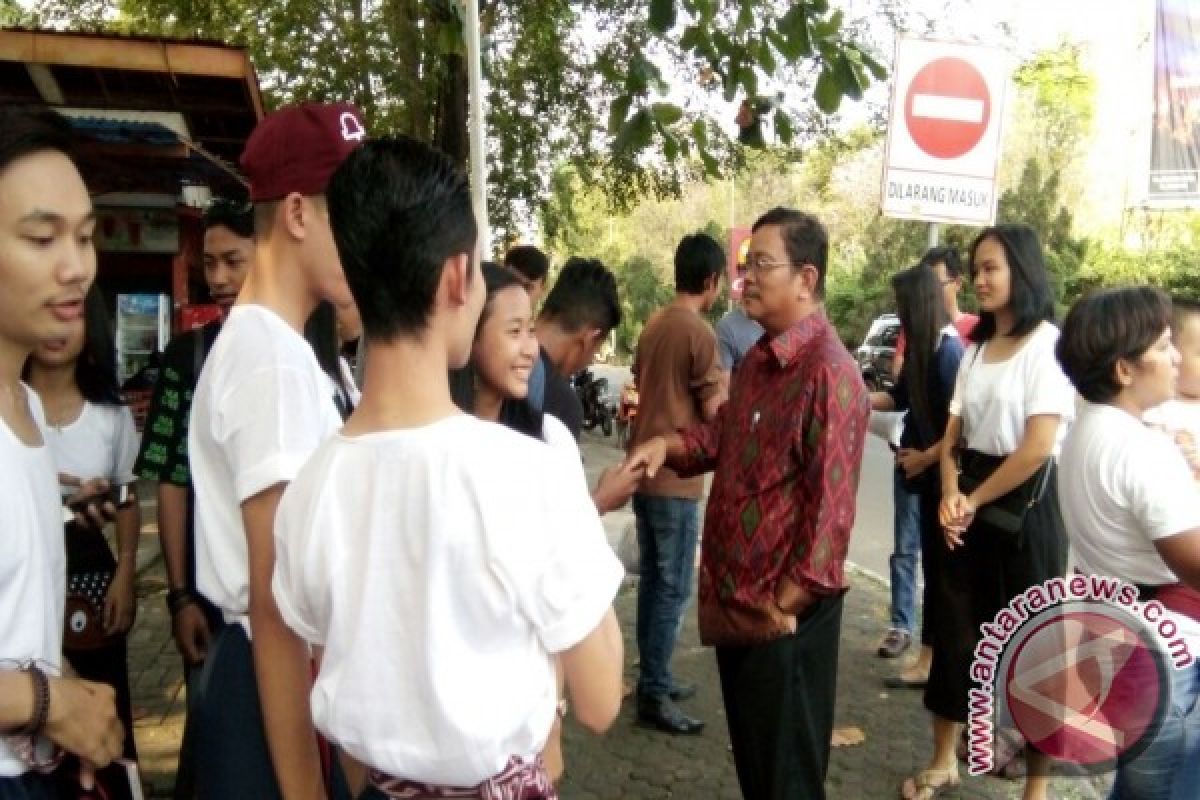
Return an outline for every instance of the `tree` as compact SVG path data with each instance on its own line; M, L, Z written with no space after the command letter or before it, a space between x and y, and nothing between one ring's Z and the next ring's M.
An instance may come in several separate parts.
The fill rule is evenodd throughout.
M571 163L586 182L604 186L608 197L627 206L646 193L677 193L683 179L698 172L717 176L739 159L739 147L722 132L718 97L730 102L741 96L768 105L775 136L786 144L804 124L817 125L783 93L783 86L803 85L824 112L834 112L843 96L859 97L867 84L885 72L824 0L479 0L487 82L490 212L502 239L516 236L521 222L539 208L554 164ZM400 131L432 143L462 161L466 160L466 76L459 0L281 0L268 4L239 0L39 0L27 24L86 27L156 35L195 36L243 44L250 49L271 106L302 100L351 99L362 108L373 131ZM683 86L689 101L683 106L667 95Z

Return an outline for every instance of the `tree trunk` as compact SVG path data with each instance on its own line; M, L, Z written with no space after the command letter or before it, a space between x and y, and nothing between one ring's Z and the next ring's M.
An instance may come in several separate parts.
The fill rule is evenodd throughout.
M433 144L461 165L466 166L469 157L468 114L468 72L465 58L457 54L442 55L442 72L438 90L438 104L437 124Z

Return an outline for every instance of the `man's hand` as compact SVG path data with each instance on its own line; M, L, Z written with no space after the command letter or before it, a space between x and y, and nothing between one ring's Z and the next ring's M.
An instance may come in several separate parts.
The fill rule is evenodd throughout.
M625 466L632 468L640 467L644 469L646 477L653 478L665 462L668 452L667 440L661 436L656 436L643 443L629 453L625 461Z
M189 665L197 665L205 659L211 638L211 633L206 616L200 606L194 601L181 607L172 617L172 631L178 651Z
M130 559L124 558L119 561L104 602L103 626L106 634L110 636L127 633L132 626L136 615L135 580L135 571Z
M643 468L627 461L619 465L607 469L603 471L592 494L593 500L600 514L604 514L623 506L640 485L645 472Z
M903 472L906 478L911 479L919 475L929 468L934 463L927 459L924 451L912 448L899 448L896 457L896 462Z
M105 497L111 486L109 482L102 478L95 478L85 481L77 477L64 473L58 473L59 485L76 489L63 503L74 511L76 523L84 527L102 528L115 518L117 510L114 504Z
M108 686L83 680L49 677L50 700L47 721L42 733L67 752L77 755L87 765L103 768L122 753L124 733L116 712L114 689Z

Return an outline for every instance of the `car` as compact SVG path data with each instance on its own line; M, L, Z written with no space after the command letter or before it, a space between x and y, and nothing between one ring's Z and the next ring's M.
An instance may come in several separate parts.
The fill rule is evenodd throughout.
M897 342L900 332L900 321L894 313L885 313L873 321L864 339L863 343L856 351L856 356L862 376L868 388L874 391L889 389L894 385L892 370Z

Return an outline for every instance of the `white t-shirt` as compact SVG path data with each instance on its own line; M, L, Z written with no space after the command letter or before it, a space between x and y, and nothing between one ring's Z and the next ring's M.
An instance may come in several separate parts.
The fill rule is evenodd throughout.
M1200 527L1200 492L1181 453L1163 433L1148 427L1133 416L1113 406L1086 403L1065 442L1059 461L1058 493L1061 511L1079 568L1087 573L1114 576L1135 584L1162 585L1179 581L1154 548L1154 541ZM1181 632L1192 640L1193 653L1200 642L1200 623L1177 615Z
M59 674L61 663L61 646L66 586L66 569L62 508L53 456L48 446L30 447L21 442L4 422L0 420L0 484L3 488L3 544L0 548L0 659L22 662L36 659L49 674ZM0 776L17 776L28 770L26 764L13 753L4 739L0 736ZM46 427L41 405L34 391L27 389L30 408L40 429Z
M77 420L65 426L42 426L44 437L51 449L58 472L65 473L84 480L102 477L115 486L132 483L136 480L133 471L138 452L139 441L131 411L127 406L102 405L86 402Z
M1190 446L1200 449L1200 403L1171 400L1145 413L1144 420L1147 424L1169 433L1173 441L1182 433L1191 439ZM1196 476L1198 471L1194 471L1192 475ZM1181 443L1176 441L1177 446Z
M1059 450L1075 410L1075 390L1056 359L1054 351L1060 331L1049 322L1042 322L1030 335L1018 351L1005 361L986 364L987 343L972 345L965 352L960 365L949 410L951 414L961 418L969 449L1003 457L1015 451L1022 440L1028 418L1037 415L1057 415L1061 417L1055 451Z
M257 305L237 305L232 309L205 362L194 393L189 428L189 457L195 496L197 586L231 621L238 620L249 630L245 617L248 611L248 555L241 503L278 483L291 481L315 449L343 424L329 390L330 384L307 341L271 310Z
M500 771L512 756L534 757L545 744L556 710L556 684L552 655L571 648L593 631L611 605L623 575L582 479L578 456L491 422L459 414L420 428L349 437L339 434L322 446L285 491L276 519L275 599L286 623L306 640L325 648L311 700L314 723L327 737L362 762L391 775L441 785L472 786Z

